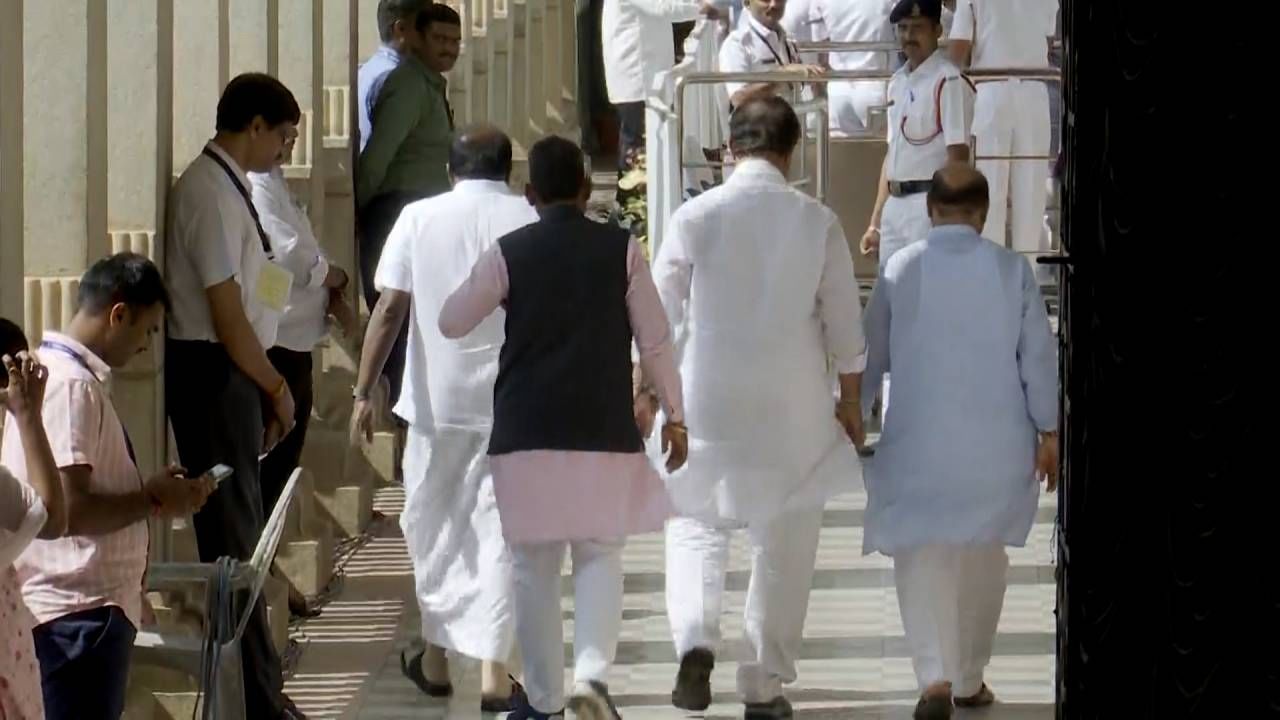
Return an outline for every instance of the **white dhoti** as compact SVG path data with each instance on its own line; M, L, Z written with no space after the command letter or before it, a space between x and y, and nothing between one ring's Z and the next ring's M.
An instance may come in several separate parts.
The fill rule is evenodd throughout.
M1043 252L1047 250L1047 237L1044 226L1048 174L1050 161L1047 157L1051 144L1048 89L1042 82L1021 82L1016 80L1006 83L982 83L978 89L973 128L977 156L1042 156L1038 159L1012 160L989 159L976 161L977 168L988 178L990 189L990 207L983 233L984 237L1019 252ZM1011 229L1011 243L1006 242L1006 227Z
M503 537L487 456L488 432L441 425L429 436L413 428L408 433L403 462L406 500L400 523L414 568L415 588L422 620L422 637L426 642L475 659L509 663L514 643L513 564Z
M621 626L623 594L622 553L625 539L610 540L568 541L515 545L511 551L514 558L518 638L525 668L524 682L530 705L542 713L557 713L565 707L563 618L561 607L561 572L566 548L571 552L574 601L574 684L595 681L608 685L608 673L614 661Z
M894 571L901 615L919 686L922 691L934 682L951 682L953 697L971 697L982 689L984 671L990 660L1007 584L1008 559L1004 546L999 544L954 546L932 545L897 552L894 556Z
M752 568L744 616L744 636L748 655L739 665L737 681L739 693L745 703L767 702L782 694L782 686L795 681L816 558L822 514L821 507L785 512L761 528L747 527L752 553ZM728 522L714 523L688 518L670 519L666 532L666 599L676 652L679 657L697 647L717 652L721 641L720 620L731 533L743 525Z

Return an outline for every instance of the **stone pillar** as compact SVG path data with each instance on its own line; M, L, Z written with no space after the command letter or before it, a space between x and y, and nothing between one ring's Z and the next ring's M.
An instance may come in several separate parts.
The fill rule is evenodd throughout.
M513 38L510 0L494 0L487 33L488 100L489 120L509 133L513 127L511 111L512 99L513 70L512 51Z
M164 227L165 203L172 175L173 119L174 0L112 0L107 22L110 94L105 103L109 149L107 201L108 228L111 252L133 251L148 256L163 267L158 238ZM115 374L114 401L125 425L129 428L144 475L161 468L167 457L167 435L163 397L161 342L154 342L152 349Z
M528 120L531 95L528 80L528 51L529 47L528 28L529 0L507 0L509 9L509 22L511 26L510 43L510 52L512 59L511 100L509 132L513 140L517 157L523 158L527 157L527 149L532 143L532 134Z
M222 89L230 79L229 38L229 0L202 0L198 2L181 0L174 3L173 121L173 153L174 173L179 174L215 133L216 105Z
M561 74L559 94L563 128L576 142L581 142L581 129L579 128L577 68L577 33L576 6L574 0L558 0L560 4L560 34L558 40L561 56L560 64Z
M231 77L248 72L263 72L278 76L279 51L278 36L281 0L229 0L229 44Z
M107 189L106 113L101 112L107 96L106 0L82 0L69 3L24 2L22 11L23 53L23 154L25 269L28 277L79 277L89 261L107 253L106 203ZM43 318L43 308L27 308L28 313L37 312Z
M535 141L550 131L547 110L547 94L546 89L552 82L544 65L546 54L545 20L547 0L526 0L526 54L522 57L517 56L517 62L523 62L526 69L526 78L528 89L528 111L527 120L531 137Z
M544 42L542 61L544 69L544 93L547 100L547 131L560 133L565 125L563 110L562 68L565 49L561 36L563 28L560 16L562 8L568 0L544 0L543 36Z
M286 174L293 182L298 199L305 205L314 228L322 228L325 193L324 174L320 167L320 154L323 139L322 114L324 108L323 63L323 0L281 0L279 31L279 77L294 94L302 110L302 119L299 125L299 136L292 158L286 167Z
M0 315L20 324L24 322L23 297L24 276L23 139L23 51L23 4L19 2L2 2L0 6L0 95L4 100L0 105Z

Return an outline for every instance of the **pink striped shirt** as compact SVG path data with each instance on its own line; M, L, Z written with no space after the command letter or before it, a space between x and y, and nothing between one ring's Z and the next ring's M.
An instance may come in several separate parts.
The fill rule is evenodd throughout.
M505 539L512 544L622 537L661 529L673 510L664 484L646 454L543 450L535 450L490 456L494 487ZM640 247L632 240L626 256L628 284L626 304L642 367L660 396L667 416L679 422L683 417L683 398L680 378L675 362L670 326ZM507 298L510 277L499 245L495 245L479 259L469 278L444 303L438 323L446 337L458 337L472 330Z
M124 428L113 406L108 389L111 371L107 364L74 339L58 333L46 332L44 339L74 353L78 359L63 351L44 347L37 354L49 372L42 417L57 465L61 468L82 465L91 467L91 489L98 494L123 494L139 492L143 481L130 455ZM149 528L145 519L113 533L100 536L71 536L49 541L35 540L13 564L23 585L23 598L38 623L42 624L72 613L108 605L119 606L135 627L139 627L143 583L148 559ZM16 422L6 422L0 460L17 477L25 481L27 472Z

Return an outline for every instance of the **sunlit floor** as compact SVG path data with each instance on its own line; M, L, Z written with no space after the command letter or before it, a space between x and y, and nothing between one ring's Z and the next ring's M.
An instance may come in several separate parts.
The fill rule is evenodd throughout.
M287 690L312 717L370 719L479 717L475 669L459 663L453 669L459 694L449 704L425 698L399 671L399 651L416 639L418 624L410 564L394 516L404 499L398 488L383 489L376 507L390 516L374 524L373 537L346 560L342 589L320 618L293 629L302 655ZM917 696L887 557L860 555L865 495L855 494L832 501L826 511L798 681L787 693L801 718L909 718ZM1010 583L988 680L1000 703L989 711L956 715L1000 720L1052 718L1054 664L1053 625L1054 588L1051 543L1054 515L1053 497L1044 497L1028 547L1011 551ZM687 717L668 703L676 666L663 605L663 542L660 535L633 538L626 551L624 623L611 689L626 720ZM712 681L716 700L706 718L742 717L733 686L749 560L740 539L733 552L723 624L725 637L735 639L723 652ZM566 593L563 603L567 639L573 622L572 596Z

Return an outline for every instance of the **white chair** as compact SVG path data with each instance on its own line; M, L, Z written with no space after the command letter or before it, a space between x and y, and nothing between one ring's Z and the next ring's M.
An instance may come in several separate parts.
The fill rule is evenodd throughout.
M237 591L248 591L248 601L241 607L231 639L223 644L212 687L201 687L207 705L211 694L217 709L218 720L243 720L246 716L240 646L241 637L263 588L285 527L285 522L302 469L295 468L266 522L251 559L247 563L231 561L230 586L233 599ZM201 679L205 637L155 628L144 628L136 634L133 662L172 668ZM219 563L159 563L151 566L148 576L148 590L180 591L215 582L219 572ZM205 634L209 633L213 623L209 613L214 608L206 607Z

